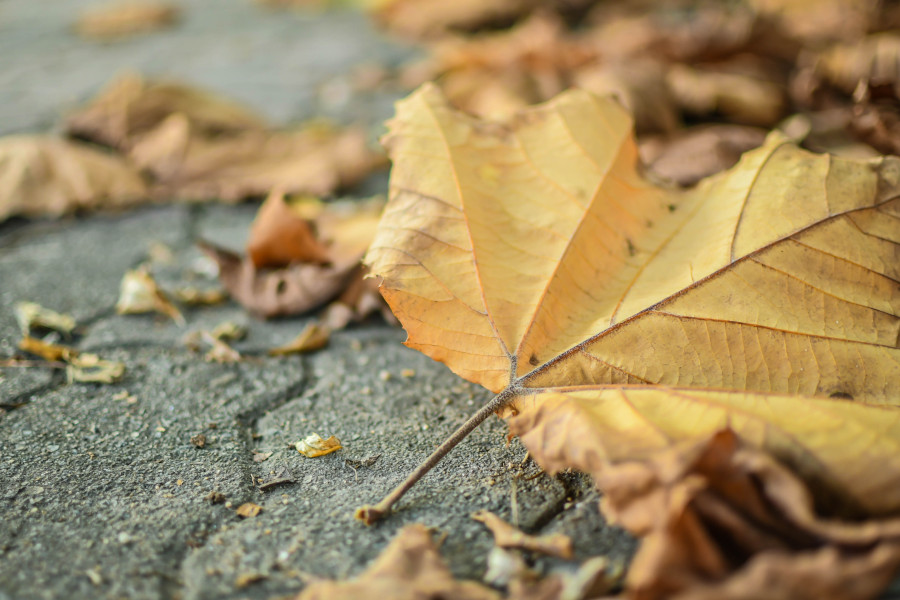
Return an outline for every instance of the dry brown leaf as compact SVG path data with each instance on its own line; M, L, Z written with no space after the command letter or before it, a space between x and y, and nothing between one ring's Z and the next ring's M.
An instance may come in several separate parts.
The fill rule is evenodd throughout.
M403 528L381 554L359 578L346 582L314 581L298 595L296 600L357 600L361 598L388 598L395 600L500 600L501 596L497 592L473 582L455 580L443 561L426 527L420 524L413 524Z
M168 316L177 324L181 326L185 324L184 318L178 309L158 286L155 280L146 268L142 267L137 269L126 271L121 282L119 298L115 306L117 314L141 314L156 312Z
M790 600L804 598L858 599L875 597L892 578L900 562L900 519L868 522L864 525L822 519L814 510L814 495L796 475L757 449L740 443L734 431L723 430L695 443L671 448L647 460L608 464L593 473L605 494L601 503L607 519L645 537L625 582L631 597L713 599L753 597Z
M314 458L329 454L341 449L342 447L338 439L333 435L326 439L321 438L318 434L314 433L299 441L294 445L298 452L307 457Z
M185 338L184 342L187 347L193 351L199 351L205 347L209 348L204 357L207 362L228 363L240 362L241 358L240 353L227 344L225 341L229 336L220 331L209 332L201 330L190 332Z
M161 29L172 25L178 20L179 11L177 6L164 2L138 1L116 3L90 8L82 12L74 26L76 33L87 38L102 40L113 40Z
M145 201L149 197L146 186L136 169L119 157L102 152L88 145L49 137L23 136L0 137L0 223L12 216L38 217L43 216L56 217L82 209L101 209L126 207Z
M500 393L433 455L438 459L494 409L519 415L510 423L534 458L549 471L572 467L593 471L608 462L643 459L685 441L697 441L729 425L745 444L767 451L801 475L828 504L829 514L872 516L900 511L900 347L900 260L900 160L889 156L861 162L803 151L777 131L730 169L685 190L661 188L641 177L629 118L615 101L572 90L505 123L485 123L454 110L433 86L427 86L400 103L386 143L394 163L389 201L366 261L383 282L381 291L409 334L406 344L444 363L461 376ZM419 470L378 506L361 508L358 516L368 522L378 519L423 471ZM866 521L845 525L850 531L867 532L877 525Z
M357 285L363 274L359 262L373 236L384 201L376 198L364 202L304 203L300 212L313 223L319 248L327 252L328 264L298 262L279 269L258 269L251 260L207 243L200 243L201 248L218 263L221 283L237 301L250 311L265 317L302 313L322 305L340 295L339 301L351 308L351 314L327 319L323 324L333 330L341 328L358 315L371 313L369 295L365 295L365 288ZM271 248L289 249L292 245L284 240L279 229L269 229L270 240L255 239L257 248L265 240ZM344 325L337 326L345 316Z
M276 270L257 270L252 261L234 253L201 241L200 248L218 264L221 283L236 301L253 313L265 317L303 313L322 305L340 293L347 285L356 269L355 265L325 266L300 264Z
M248 130L225 136L211 136L197 129L186 115L176 112L136 143L129 154L135 163L153 175L156 180L155 193L162 196L174 196L195 200L217 199L227 201L237 201L247 197L264 196L277 189L289 194L327 195L355 184L384 163L384 157L370 148L364 130L359 128L338 129L315 122L297 130L285 131Z
M136 74L128 74L115 79L98 96L85 106L68 116L66 123L67 132L71 135L127 151L141 138L158 127L173 114L182 115L190 125L193 131L207 135L230 134L252 130L263 130L266 126L264 121L244 107L205 91L175 82L148 81Z
M316 323L308 323L298 336L286 344L269 350L268 354L274 356L282 356L292 354L311 352L327 346L330 336L331 331L328 327L320 325Z
M484 524L493 534L496 546L502 548L513 548L531 551L567 559L571 558L573 554L572 540L567 536L560 533L537 536L527 534L488 511L482 510L473 514L472 518Z
M664 180L671 181L683 186L693 185L702 179L731 167L736 164L744 152L762 145L767 132L758 128L736 125L702 125L680 131L668 136L654 136L641 139L639 146L640 157L650 173Z

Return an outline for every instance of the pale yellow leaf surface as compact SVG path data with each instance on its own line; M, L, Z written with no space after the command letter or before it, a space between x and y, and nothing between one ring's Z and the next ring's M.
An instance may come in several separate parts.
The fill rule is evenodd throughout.
M775 132L731 168L687 190L666 189L643 178L628 114L613 100L571 90L504 123L486 123L453 110L433 86L427 85L399 104L386 141L393 163L389 203L365 262L383 281L381 291L408 332L407 344L446 364L457 374L497 392L506 388L521 396L514 410L541 410L547 419L557 414L543 407L563 403L559 414L591 408L603 434L618 435L624 455L707 433L727 425L841 489L864 477L861 467L896 456L896 408L900 386L900 199L900 161L892 157L861 161L809 153ZM900 495L887 489L900 470L887 469L849 494L876 512L900 506ZM565 435L548 428L540 444L525 442L539 460L551 462L552 444L566 444ZM844 446L833 439L856 431ZM609 451L612 437L596 442ZM637 392L635 385L665 386ZM542 425L535 419L519 432Z

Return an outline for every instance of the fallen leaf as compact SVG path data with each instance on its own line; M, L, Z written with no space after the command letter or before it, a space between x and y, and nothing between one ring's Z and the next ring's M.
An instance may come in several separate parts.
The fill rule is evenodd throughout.
M282 315L300 314L326 303L346 287L356 269L355 265L326 266L299 264L280 269L257 269L251 260L207 242L198 242L198 246L217 263L221 282L235 300L254 314L265 317L272 317Z
M625 584L631 597L649 598L820 598L873 598L891 581L900 562L900 519L867 522L863 525L824 519L815 513L813 494L795 474L756 448L741 443L733 431L723 430L695 443L673 447L645 461L629 461L606 465L594 474L605 493L601 504L608 521L640 534L645 538L629 569Z
M490 530L494 537L494 542L497 547L504 548L512 548L536 552L569 560L573 555L572 541L568 536L561 534L554 534L535 536L527 534L488 511L482 510L471 515L473 519L482 523Z
M209 348L203 359L208 362L224 363L233 363L240 362L242 358L240 353L225 342L223 338L203 330L192 331L184 337L184 344L190 349L194 351L199 351L205 347Z
M303 313L336 298L349 309L349 314L328 316L322 323L332 329L340 329L352 320L362 318L374 309L384 306L373 298L370 285L360 283L364 273L359 262L374 234L383 204L382 199L377 198L366 201L322 204L314 202L305 202L298 206L299 218L310 220L314 225L316 236L315 242L328 259L327 264L295 262L281 268L258 268L252 260L205 242L198 243L202 250L218 264L221 283L238 302L252 312L265 317ZM266 243L285 248L283 239L277 230L272 230L271 237ZM280 196L274 193L269 199L280 203Z
M126 74L114 80L90 103L69 115L66 121L66 129L70 135L127 151L148 133L158 128L166 119L175 114L182 115L194 130L209 135L226 135L252 130L263 130L266 126L264 121L244 107L211 93L181 83L161 81L148 81L135 74Z
M156 182L154 189L155 196L200 200L214 199L233 202L249 197L265 196L275 189L291 194L328 195L357 183L385 163L383 155L370 149L365 131L358 127L339 129L323 123L312 123L295 130L271 131L261 129L241 131L228 135L210 135L197 128L185 114L174 113L135 143L128 154L134 163L152 175Z
M420 524L412 524L403 528L387 547L358 579L342 582L318 580L309 585L297 596L295 600L356 600L360 598L390 598L394 600L500 600L500 594L475 582L456 580L442 560L427 528Z
M240 505L236 510L237 515L243 518L252 518L258 516L262 512L263 508L255 503L248 502Z
M304 439L297 442L295 446L298 452L309 458L313 458L326 455L341 449L342 447L338 439L333 435L326 439L321 438L318 434L314 433L308 436Z
M175 23L180 15L176 5L159 2L133 2L121 2L98 7L92 7L82 12L74 26L76 33L87 38L102 40L118 39L167 27Z
M705 178L731 167L737 163L743 153L764 144L766 133L763 129L737 125L702 125L680 131L670 136L655 136L642 139L639 145L639 153L642 161L650 172L661 179L674 182L684 186L692 185Z
M56 217L83 209L110 209L131 206L146 200L148 196L146 185L136 170L121 158L100 151L87 145L49 137L20 135L0 138L0 212L0 223L12 216L38 217L43 216Z
M115 307L118 314L141 314L156 312L170 317L177 325L184 326L185 320L181 313L158 286L155 280L146 268L142 268L126 271L120 285L120 295Z
M900 389L900 306L897 293L900 234L900 160L890 157L859 161L806 152L775 131L760 148L745 153L737 165L686 190L661 188L641 177L630 121L617 102L572 90L505 123L486 123L455 111L432 85L401 101L385 142L393 160L388 207L365 262L382 281L381 292L409 334L406 344L445 364L460 376L500 393L437 450L424 469L445 454L461 436L495 411L518 415L510 424L538 463L548 471L647 457L681 442L700 440L729 425L745 443L768 452L798 472L829 505L829 515L875 516L900 511L899 412L895 390ZM377 520L424 471L420 469L378 506L360 508L357 515L366 522ZM846 526L867 530L866 521Z
M254 450L252 453L252 458L253 462L260 463L258 462L263 462L272 456L273 452L259 452Z
M328 344L330 336L330 331L328 328L315 323L308 323L298 336L286 344L269 350L268 354L272 356L282 356L291 354L311 352L323 348Z
M29 335L32 328L40 328L53 330L67 335L71 335L76 325L75 319L71 315L61 313L45 308L34 302L20 302L15 305L14 312L21 331L23 335Z

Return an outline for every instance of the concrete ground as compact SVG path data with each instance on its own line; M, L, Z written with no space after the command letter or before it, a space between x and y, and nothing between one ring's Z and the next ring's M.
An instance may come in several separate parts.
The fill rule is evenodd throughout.
M534 532L562 531L574 537L578 559L599 554L628 557L634 544L623 532L603 525L589 480L579 475L541 476L517 439L507 445L505 424L496 418L483 425L398 505L398 513L370 529L352 519L355 507L378 500L488 397L486 392L457 378L441 365L402 346L403 332L375 321L336 334L327 350L300 357L271 358L264 351L296 336L310 316L266 322L252 318L234 303L188 310L184 328L158 316L118 316L113 309L123 273L146 260L160 243L172 250L173 262L153 265L164 288L205 279L207 265L192 244L200 236L240 250L256 206L157 206L117 215L96 215L49 222L15 221L0 225L0 357L13 356L20 334L12 312L16 302L28 300L74 315L80 327L72 345L126 363L125 378L111 385L67 383L63 372L48 368L0 368L0 599L79 598L181 599L282 597L301 590L308 576L343 578L359 573L405 523L421 522L447 532L443 552L457 576L481 579L492 536L468 515L484 507L510 519L514 503L521 527ZM174 76L246 102L278 124L318 114L370 124L374 136L390 109L390 93L349 96L347 78L355 66L373 62L395 64L414 51L381 38L361 16L349 13L310 15L266 11L248 0L193 0L183 2L184 17L176 28L107 45L78 40L68 29L82 2L71 0L3 0L0 11L0 133L51 131L66 111L89 97L122 69ZM184 334L228 320L248 326L248 336L234 346L247 358L238 364L209 363L183 345ZM291 445L312 432L339 437L345 449L318 459L303 458ZM245 501L263 506L260 516L243 520L234 510ZM385 178L376 176L358 194L385 190ZM373 464L354 469L347 463L377 457ZM287 481L261 490L258 482L275 478ZM200 433L208 440L200 449L190 439ZM272 453L264 462L254 462L255 453Z

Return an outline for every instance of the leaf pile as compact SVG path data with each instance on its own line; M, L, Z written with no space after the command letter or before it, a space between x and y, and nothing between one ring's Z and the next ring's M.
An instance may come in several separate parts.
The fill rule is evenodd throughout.
M806 148L849 156L867 157L900 149L900 120L896 64L900 42L896 32L884 31L900 25L900 12L890 3L867 0L829 0L823 3L780 0L646 2L540 2L535 0L482 3L434 3L412 0L395 0L375 9L376 20L389 29L413 34L429 51L428 57L405 68L398 79L409 88L431 80L438 84L454 105L481 116L499 118L553 97L572 86L617 96L634 116L640 140L651 145L644 158L650 169L665 178L687 185L732 165L743 151L761 144L765 131L791 115L803 115ZM685 147L684 139L701 138Z
M654 476L654 457L685 445L720 444L716 433L729 428L743 446L791 469L805 482L772 486L772 497L808 485L819 501L815 513L792 501L803 537L776 523L733 524L735 535L770 541L747 542L742 556L718 536L708 539L710 562L683 564L698 581L710 581L736 598L760 581L734 574L748 556L767 564L781 554L820 549L837 562L846 541L860 560L854 564L883 585L897 564L896 530L878 517L900 512L900 408L900 297L896 283L900 280L900 160L890 156L864 161L810 153L776 131L732 168L685 190L660 186L642 176L630 118L616 101L575 90L503 122L484 122L456 111L434 86L426 86L401 103L385 142L393 161L389 202L365 262L382 281L381 292L409 334L406 344L448 365L454 372L493 391L533 457L550 472L574 467L594 474L602 491L613 490L619 466L637 460L651 470L624 485L622 505L607 511L640 536L655 531L652 522L628 519L627 491L652 496L652 485L675 486L656 504L633 510L664 520L657 526L668 531L686 518L696 522L756 510L740 506L744 494L720 496L713 515L691 516L692 482L711 473L691 474L691 464ZM647 539L636 562L659 565L653 576L630 574L626 584L636 597L663 597L678 591L660 575L674 559L681 563L695 525L685 530ZM833 522L847 537L829 538L816 522L849 518L870 520ZM712 478L739 477L739 468L721 467Z
M13 216L58 216L80 210L124 208L141 203L178 200L235 202L246 199L264 197L276 189L286 193L326 196L353 185L384 164L383 154L370 148L366 132L359 126L340 128L324 122L311 122L292 129L272 129L258 116L236 103L187 85L158 81L146 81L137 75L126 75L112 82L96 99L67 117L65 128L72 141L45 136L12 136L0 139L0 221ZM112 153L84 141L111 148Z

